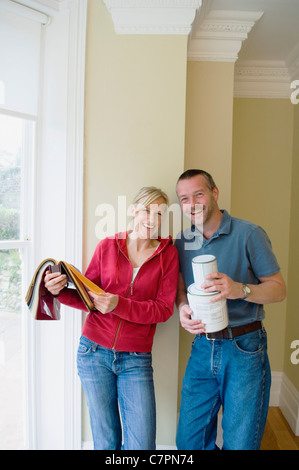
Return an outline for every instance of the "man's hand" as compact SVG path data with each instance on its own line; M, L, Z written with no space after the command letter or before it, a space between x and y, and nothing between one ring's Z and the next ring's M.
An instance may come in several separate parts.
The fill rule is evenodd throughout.
M205 332L205 324L202 323L201 320L195 319L197 320L192 320L191 317L192 311L189 305L187 304L186 304L181 307L179 311L180 315L180 321L183 328L187 331L192 334L201 334Z
M216 296L211 299L211 302L215 302L221 299L235 299L242 298L244 294L243 293L242 284L238 282L234 282L230 277L223 273L217 273L211 273L206 276L206 282L201 285L205 292L219 291L219 295Z
M248 284L251 290L251 294L245 301L261 304L267 304L275 302L281 302L286 296L286 287L280 271L272 275L261 277L260 276L258 284ZM230 277L223 273L212 273L206 276L207 281L201 285L205 292L219 291L219 295L214 295L210 302L215 302L221 299L242 299L244 295L243 292L242 283L233 281Z

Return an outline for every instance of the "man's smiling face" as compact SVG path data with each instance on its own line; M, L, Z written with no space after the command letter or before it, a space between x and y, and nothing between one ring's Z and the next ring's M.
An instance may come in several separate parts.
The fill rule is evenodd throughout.
M187 179L180 180L177 185L177 193L182 211L191 221L195 225L199 228L206 224L211 218L217 206L218 194L218 190L216 187L212 190L210 189L204 176L202 175L197 175Z

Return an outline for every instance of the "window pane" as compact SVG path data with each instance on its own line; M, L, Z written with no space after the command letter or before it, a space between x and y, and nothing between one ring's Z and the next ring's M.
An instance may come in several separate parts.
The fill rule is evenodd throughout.
M22 304L21 294L22 276L21 255L20 250L0 250L0 385L0 449L5 450L11 450L23 448L25 444L24 425L24 374L22 336L22 314L21 316Z
M24 121L21 119L0 114L0 240L15 240L20 239L20 218L21 196L21 177L22 169L23 135Z

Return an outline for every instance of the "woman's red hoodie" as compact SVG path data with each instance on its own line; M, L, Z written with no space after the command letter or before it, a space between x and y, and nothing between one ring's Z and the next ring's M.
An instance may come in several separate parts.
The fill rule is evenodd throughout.
M122 233L105 239L98 244L86 272L85 276L107 292L119 295L119 301L117 306L111 313L103 314L97 311L88 314L82 329L82 334L98 344L117 351L140 352L151 352L157 322L164 322L170 318L173 313L176 294L179 268L177 251L172 242L171 237L164 239L159 238L160 244L155 252L140 268L133 283L132 279L132 266L129 260L126 244L127 233ZM59 302L86 311L86 307L75 290L64 288L59 295Z

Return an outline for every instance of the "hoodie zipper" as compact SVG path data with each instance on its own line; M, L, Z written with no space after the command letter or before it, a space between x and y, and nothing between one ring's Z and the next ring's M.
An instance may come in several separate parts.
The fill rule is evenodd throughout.
M121 319L120 319L115 335L113 344L112 348L114 351L115 345L117 340L121 325L123 320ZM135 280L139 273L139 270L137 274L136 273L135 279L130 282L130 284L128 292L126 296L127 299L130 293L131 297L132 296L134 291L133 287ZM155 257L159 255L160 254L155 252L154 254L143 263L143 265ZM121 249L120 251L123 255L129 262L131 264L130 260L129 259Z
M117 339L119 332L123 319L120 319L115 335L115 336L113 344L112 349L114 349ZM129 294L132 295L133 295L133 288L134 280L132 280L130 284L129 289L127 293L126 298L128 298ZM135 278L135 280L138 274L138 272Z
M113 345L112 348L114 350L116 342L120 328L121 327L122 319L120 319L116 332Z

